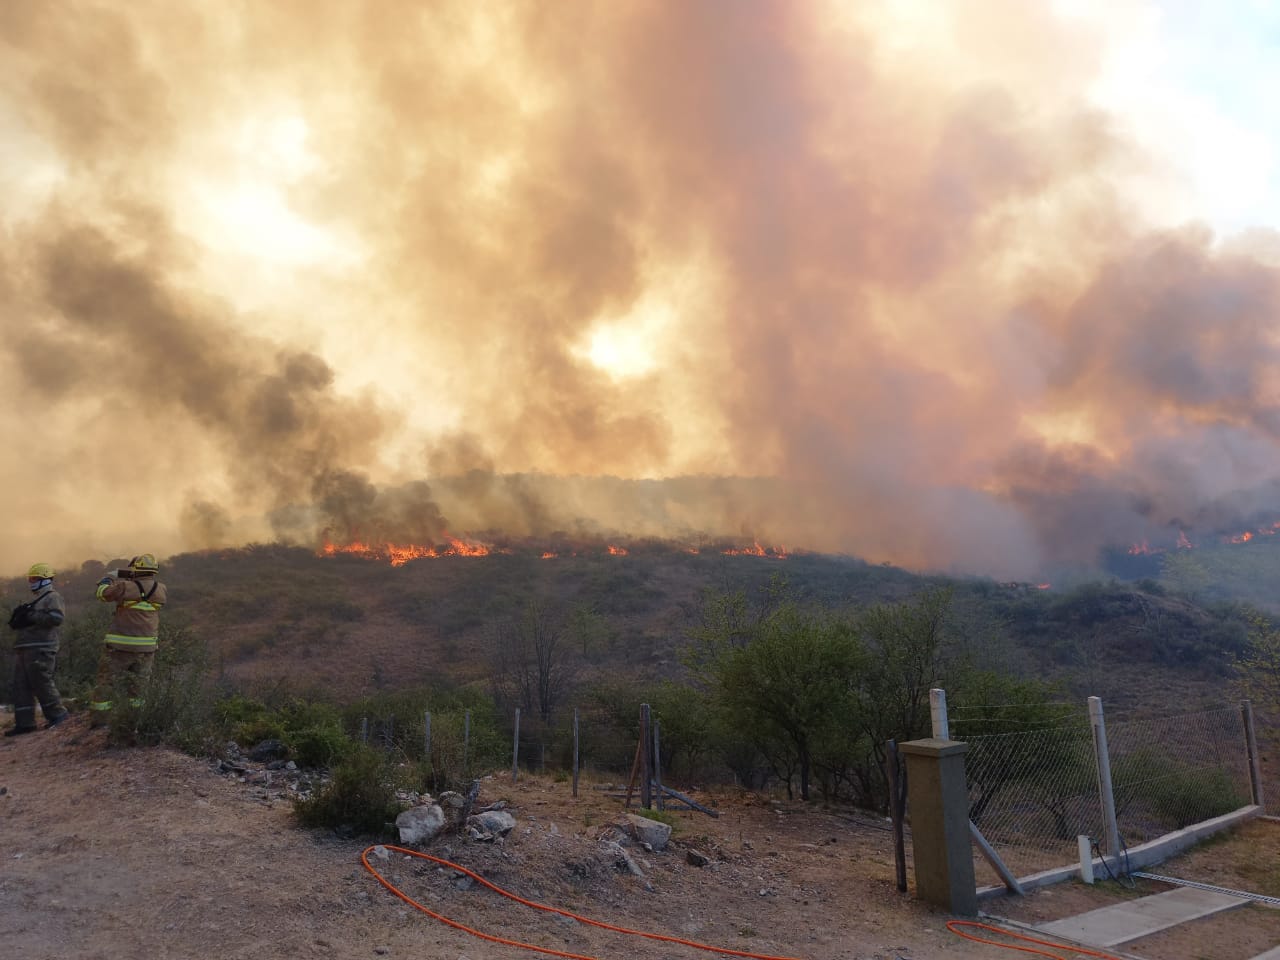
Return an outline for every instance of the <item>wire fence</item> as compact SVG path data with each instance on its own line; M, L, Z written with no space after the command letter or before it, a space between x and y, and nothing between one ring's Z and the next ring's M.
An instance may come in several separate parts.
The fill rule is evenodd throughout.
M626 781L633 768L638 738L638 714L615 705L591 703L565 711L552 724L520 711L500 718L487 713L456 709L412 711L350 718L346 732L355 740L406 760L424 763L437 781L459 782L504 768L516 776L520 773L551 773L564 778L575 772ZM670 768L674 759L682 768L689 765L690 745L672 738L665 745L664 768ZM662 742L654 729L655 745Z
M1101 835L1102 813L1092 737L1087 722L1044 729L969 738L965 762L969 784L970 818L997 850L1011 871L1020 876L1072 861L1076 855L1078 834ZM980 884L995 884L1000 880L984 859L975 862Z
M1245 722L1240 708L1224 708L1157 719L1108 724L1107 731L1118 830L1122 842L1129 846L1237 809L1252 802Z
M1088 836L1110 855L1107 826L1108 800L1102 789L1109 781L1119 845L1124 849L1253 803L1247 709L1227 707L1154 719L1103 723L1100 701L1093 718L1082 706L1079 718L1053 726L1017 732L958 737L969 744L965 757L971 819L1013 873L1019 877L1079 862L1079 835ZM998 884L1001 880L984 858L974 859L978 885Z

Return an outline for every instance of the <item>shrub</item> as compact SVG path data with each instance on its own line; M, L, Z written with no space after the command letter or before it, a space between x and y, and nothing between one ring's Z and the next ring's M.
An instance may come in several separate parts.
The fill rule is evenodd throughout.
M160 640L151 675L143 691L144 705L135 709L124 708L128 698L117 692L112 695L113 702L121 707L111 711L110 738L115 743L171 743L184 749L195 751L202 748L212 725L212 696L207 684L210 656L206 643L185 627L170 627L162 622L159 635Z
M381 835L403 808L396 795L399 773L384 753L358 744L333 770L332 779L308 797L294 802L295 815L303 826L347 830L364 835Z

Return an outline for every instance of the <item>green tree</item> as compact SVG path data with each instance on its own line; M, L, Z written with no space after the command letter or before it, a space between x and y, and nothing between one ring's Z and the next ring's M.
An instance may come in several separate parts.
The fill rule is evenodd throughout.
M1247 617L1248 622L1247 645L1244 651L1233 664L1237 686L1242 696L1255 700L1261 706L1270 710L1280 707L1280 629L1268 618L1256 611Z
M727 715L741 729L749 732L786 781L790 793L792 771L798 776L801 799L809 800L814 748L833 717L841 714L840 704L848 701L864 664L861 648L849 621L824 613L803 611L793 602L786 602L763 620L743 645L724 647L715 665L718 695Z
M884 795L879 774L884 765L884 744L888 739L909 740L930 735L929 689L944 685L949 671L962 665L948 660L946 619L952 595L950 589L931 589L909 600L891 604L876 604L866 609L857 619L857 628L866 649L867 665L861 684L862 705L857 714L874 757L874 766L864 779L871 794L863 800L881 799Z

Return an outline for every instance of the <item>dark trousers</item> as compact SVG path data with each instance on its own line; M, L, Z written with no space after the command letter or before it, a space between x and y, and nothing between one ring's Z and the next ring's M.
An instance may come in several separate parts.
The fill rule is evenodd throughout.
M27 648L15 649L15 666L13 684L13 691L15 714L15 727L22 729L36 728L35 703L38 702L47 722L58 719L68 713L62 704L54 682L57 653L57 649Z

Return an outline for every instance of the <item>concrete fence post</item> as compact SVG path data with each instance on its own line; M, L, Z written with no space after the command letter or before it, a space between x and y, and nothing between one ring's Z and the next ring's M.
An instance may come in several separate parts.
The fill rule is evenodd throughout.
M1099 697L1088 697L1088 706L1092 733L1104 828L1106 832L1107 853L1115 859L1117 874L1121 869L1120 845L1110 764L1102 702Z
M947 706L945 690L940 688L934 688L929 691L932 732L932 737L945 740L950 740Z
M968 744L936 738L901 743L898 748L906 758L910 796L913 851L917 894L923 900L959 916L976 916L977 898L968 815L968 795L964 764Z
M1265 810L1265 805L1261 775L1259 754L1257 745L1251 700L1246 699L1241 701L1241 710L1243 723L1245 731L1251 785L1252 803Z

